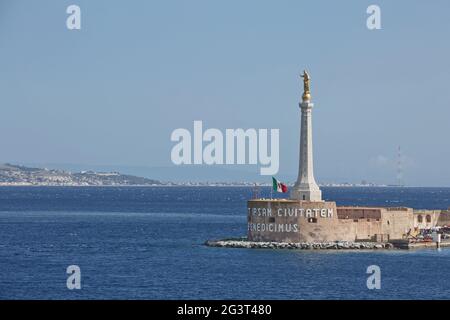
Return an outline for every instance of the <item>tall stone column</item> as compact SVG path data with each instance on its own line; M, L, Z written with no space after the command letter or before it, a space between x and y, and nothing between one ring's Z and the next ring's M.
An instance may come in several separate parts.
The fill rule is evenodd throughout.
M301 110L301 123L300 146L299 171L297 180L291 191L290 198L295 200L316 201L322 201L322 196L321 191L315 180L313 170L313 159L312 136L312 113L313 103L311 103L311 97L309 87L310 76L305 70L302 76L304 79L304 92L302 97L302 101L299 105Z

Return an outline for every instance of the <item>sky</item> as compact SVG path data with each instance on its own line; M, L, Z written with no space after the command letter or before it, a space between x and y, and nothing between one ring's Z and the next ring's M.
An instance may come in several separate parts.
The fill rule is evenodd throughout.
M178 128L193 130L193 120L202 120L204 128L280 128L280 177L294 180L297 174L300 115L298 104L302 93L301 71L306 68L311 75L311 88L314 105L313 128L315 176L319 182L359 182L363 180L394 185L397 181L397 147L401 146L404 184L414 186L450 186L450 41L450 2L445 0L425 1L263 1L259 0L237 1L162 1L0 0L0 162L125 170L175 180L180 176L189 179L203 177L200 173L213 172L207 178L219 181L227 179L227 172L204 166L185 166L173 169L170 154L175 143L170 140L171 133ZM381 30L370 30L366 27L367 7L376 3L381 9ZM66 7L76 3L81 9L81 30L68 30ZM253 170L244 165L230 168L238 178L240 172Z

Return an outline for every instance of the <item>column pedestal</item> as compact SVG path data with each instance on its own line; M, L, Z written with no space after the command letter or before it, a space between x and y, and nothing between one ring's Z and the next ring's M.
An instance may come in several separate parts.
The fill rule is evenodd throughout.
M299 171L297 181L290 194L290 198L294 200L317 201L321 201L322 199L321 191L315 180L313 172L313 159L312 136L312 109L314 105L308 100L300 103L301 113L301 123L300 148Z

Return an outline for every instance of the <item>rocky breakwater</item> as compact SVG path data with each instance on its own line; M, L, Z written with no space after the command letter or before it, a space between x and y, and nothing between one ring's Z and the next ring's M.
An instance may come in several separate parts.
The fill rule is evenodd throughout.
M206 246L214 247L237 248L275 249L290 249L313 250L354 250L356 249L361 250L384 249L391 249L395 247L390 243L362 242L306 242L298 243L276 242L258 242L248 241L245 239L226 239L224 240L209 240L205 242Z

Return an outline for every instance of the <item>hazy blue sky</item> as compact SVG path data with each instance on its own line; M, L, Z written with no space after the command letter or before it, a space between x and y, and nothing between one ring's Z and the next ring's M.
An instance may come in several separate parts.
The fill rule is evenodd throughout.
M298 101L302 92L299 73L307 67L312 77L314 145L316 178L321 182L366 180L384 183L395 183L397 145L403 148L405 182L410 185L450 186L450 2L446 0L422 1L196 1L45 1L0 0L0 162L25 163L47 163L146 167L170 165L171 133L176 128L192 128L193 120L202 120L205 128L281 128L280 175L296 176L298 159L299 115ZM82 31L69 31L66 27L66 7L71 4L80 5L82 12ZM382 30L369 31L366 27L366 9L370 3L381 6Z

